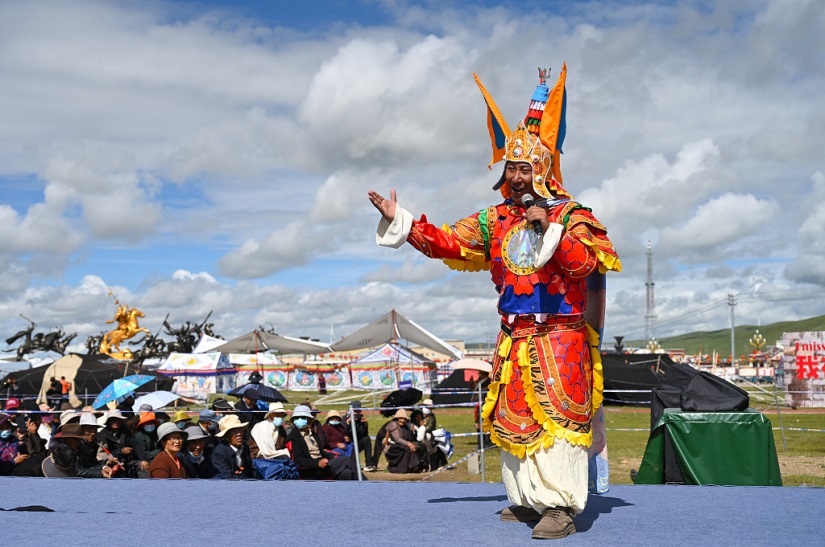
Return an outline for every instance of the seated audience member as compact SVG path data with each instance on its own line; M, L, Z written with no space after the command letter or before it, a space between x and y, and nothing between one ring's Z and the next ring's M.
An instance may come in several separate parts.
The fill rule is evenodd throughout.
M44 441L44 446L48 446L51 436L56 428L54 415L50 413L50 409L47 404L41 403L39 406L40 411L44 413L37 415L42 419L38 430L38 434Z
M204 455L211 460L211 454L215 446L219 443L219 439L215 436L219 430L218 424L222 416L212 409L204 409L200 414L198 420L198 425L207 437L206 436L205 442Z
M312 433L316 436L320 443L320 446L326 447L328 443L323 428L323 423L318 418L320 411L313 403L310 403L306 406L309 406L312 417L309 426Z
M68 445L61 442L57 442L51 451L49 456L47 456L41 464L42 476L49 478L70 478L77 477L77 473L74 458L74 453Z
M373 464L377 469L380 459L381 454L383 454L387 430L388 425L393 422L393 420L389 420L380 427L376 435L376 439L374 447L373 454L372 458Z
M173 416L170 421L176 425L180 430L184 430L189 427L192 423L191 417L187 413L182 411L177 411Z
M75 458L75 453L67 439L74 438L79 442L83 439L82 430L77 425L77 431L73 431L74 423L72 426L58 432L54 437L55 442L48 455L41 464L42 475L49 478L55 478L78 477Z
M123 466L116 474L117 477L131 476L136 477L136 470L129 470L134 459L134 450L132 444L132 437L126 427L126 417L118 410L109 410L104 416L104 428L98 433L97 438L98 442L105 450L109 454L118 460Z
M49 456L43 461L42 470L46 477L110 478L113 472L112 467L117 461L110 457L104 464L93 467L81 467L78 463L78 449L87 437L80 424L68 423L62 427L53 437L55 444Z
M136 430L132 438L132 445L137 459L140 463L141 475L145 476L148 471L150 463L160 451L157 445L157 428L160 424L154 412L144 412L140 417L136 425Z
M17 424L11 415L7 414L0 414L0 475L5 476L13 474L16 467L24 462L29 456L25 451L25 445L21 445L17 433ZM20 452L23 447L23 453Z
M375 471L376 468L369 431L368 421L364 415L359 401L353 401L344 422L344 427L346 431L350 432L352 428L351 419L355 420L357 443L359 453L363 450L365 457L365 466L362 470L368 472Z
M22 431L18 433L18 452L21 454L28 454L28 458L23 461L15 467L12 474L15 476L43 477L42 466L42 462L47 456L45 445L45 440L38 435L38 428L41 424L39 414L29 414L20 416L22 423L22 428L18 423L18 429Z
M24 422L25 429L20 436L20 442L26 446L26 450L29 455L37 454L46 450L46 441L40 436L39 432L42 421L41 415L33 413L24 416Z
M281 402L269 403L269 409L263 421L255 425L248 441L252 456L257 478L268 480L287 480L300 478L296 464L290 459L290 455L287 445L287 432L284 420L288 415Z
M388 424L387 429L384 452L388 462L388 471L392 473L416 473L422 471L426 461L426 455L423 446L416 442L415 434L408 426L409 417L405 409L398 409L395 414L392 421Z
M223 417L219 423L219 431L217 435L221 440L212 453L212 463L218 472L215 478L226 479L254 478L254 470L248 445L244 441L244 433L249 423L239 421L238 415L232 414Z
M54 435L62 429L62 427L70 423L78 423L80 419L81 414L73 409L68 409L61 412L58 420L54 421L54 431L47 445L47 450L51 450L55 442Z
M248 423L253 427L262 419L260 414L256 413L258 409L257 407L257 403L260 397L256 389L249 387L243 393L240 400L235 403L234 407L237 412L239 419Z
M344 457L336 457L336 454L323 450L323 445L317 434L311 429L311 422L314 418L310 407L305 405L297 405L294 410L292 416L293 429L288 433L288 438L291 448L292 458L298 469L302 478L315 479L353 480L358 478L352 459Z
M437 421L436 416L432 409L433 405L432 399L428 398L422 401L422 406L421 410L424 416L424 421L422 425L425 427L427 432L430 433L437 429Z
M341 414L336 410L331 410L326 413L323 429L324 435L326 439L326 445L324 448L341 456L352 457L353 446L351 440L351 433L344 428Z
M187 438L186 432L180 430L175 423L168 422L161 425L158 429L158 438L157 445L160 450L158 454L153 460L149 468L149 474L150 478L187 478L186 470L181 461L180 452Z
M426 423L426 417L424 413L413 413L412 426L417 442L424 447L427 455L425 468L429 470L435 470L447 464L447 453L449 452L451 456L452 449L451 444L448 450L444 451L440 442L445 434L450 435L442 430L434 430L443 437L436 439L433 433L428 431Z
M97 435L101 428L94 414L90 412L82 412L79 423L83 432L84 438L76 450L77 460L79 468L84 468L95 469L103 466L108 461L109 457L101 448L97 441Z
M235 409L226 399L220 398L216 398L212 403L212 410L218 414L219 419L226 415L230 414L235 413Z
M15 397L9 397L5 402L5 412L9 414L15 414L19 412L20 406L20 400Z
M290 454L286 446L287 440L287 434L283 424L288 414L281 402L269 403L269 409L264 420L255 425L252 429L249 443L252 458L271 459L290 459Z
M205 450L206 446L206 442L209 437L200 426L190 426L186 431L187 437L185 444L185 448L182 452L180 459L186 470L187 478L212 479L218 472L213 465L211 459L211 454L206 454Z

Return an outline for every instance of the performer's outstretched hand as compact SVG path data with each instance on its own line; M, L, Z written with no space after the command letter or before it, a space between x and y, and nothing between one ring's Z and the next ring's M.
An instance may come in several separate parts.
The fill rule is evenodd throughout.
M388 200L373 190L369 190L368 194L370 201L388 222L392 222L395 216L397 205L397 197L395 189L390 191L390 199Z

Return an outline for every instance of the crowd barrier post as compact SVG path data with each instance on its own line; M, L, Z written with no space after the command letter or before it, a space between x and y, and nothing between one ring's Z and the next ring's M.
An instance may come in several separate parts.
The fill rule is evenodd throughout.
M363 481L362 474L360 463L360 453L356 428L355 412L351 404L349 412L349 416L351 424L353 446L355 462L356 467L357 471L358 481Z
M781 412L779 403L777 395L776 380L774 376L773 388L775 403L777 410L778 418L780 426L782 436L783 444L783 451L787 451L787 445L785 436L784 427L782 421Z
M486 482L485 477L485 453L484 438L482 424L483 421L482 416L482 410L483 406L481 378L480 377L477 383L478 389L478 400L479 408L478 417L479 439L480 454L481 478L482 483Z

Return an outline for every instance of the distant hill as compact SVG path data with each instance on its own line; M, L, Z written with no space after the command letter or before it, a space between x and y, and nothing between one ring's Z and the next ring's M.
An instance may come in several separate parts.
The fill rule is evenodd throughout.
M735 345L737 357L751 353L753 349L749 342L757 330L762 334L768 346L772 346L781 341L784 332L825 331L825 315L801 320L780 322L762 326L743 325L735 327ZM730 336L730 329L723 329L715 331L694 332L678 336L657 339L664 349L682 349L688 354L710 354L715 350L724 358L730 354L731 341ZM626 341L622 341L626 347L642 347L646 343L642 340ZM614 341L604 340L603 347L610 348Z

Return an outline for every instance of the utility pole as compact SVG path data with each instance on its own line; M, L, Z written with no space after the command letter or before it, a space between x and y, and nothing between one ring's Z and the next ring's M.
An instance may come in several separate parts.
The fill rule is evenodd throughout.
M645 318L646 332L645 337L646 346L651 344L654 339L655 333L655 308L654 297L653 266L653 257L652 244L648 240L647 259L647 271L646 292L646 311Z
M737 295L730 293L728 295L728 304L730 307L730 318L731 340L731 366L735 366L735 317L734 313L735 307L737 303Z

